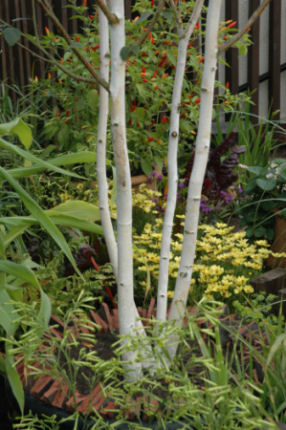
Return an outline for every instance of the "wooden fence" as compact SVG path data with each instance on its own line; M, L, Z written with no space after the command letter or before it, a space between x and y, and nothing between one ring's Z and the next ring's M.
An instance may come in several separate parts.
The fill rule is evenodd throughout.
M219 66L218 79L224 83L229 82L231 90L236 93L249 89L254 92L252 98L255 103L252 108L252 113L266 116L269 109L273 111L280 110L280 118L286 123L286 26L281 24L286 22L286 0L272 0L261 17L252 28L251 33L253 44L250 48L247 57L239 57L236 49L229 49L226 54L226 59L231 67ZM36 75L40 77L46 75L46 65L37 58L33 57L29 51L29 44L26 39L22 41L25 48L17 47L10 48L1 37L1 55L0 80L8 84L17 83L23 90L26 83ZM0 0L0 19L9 23L14 23L22 32L34 32L32 0ZM238 26L242 26L256 7L260 4L260 0L225 0L222 15L222 20L232 19L238 22ZM80 31L80 21L68 19L74 12L66 6L69 0L52 0L55 12L69 33L75 33ZM34 11L37 32L42 35L45 27L54 28L51 22L37 5ZM125 0L127 18L131 18L131 0ZM87 1L91 13L94 6L94 0ZM78 4L82 4L82 0L78 0Z

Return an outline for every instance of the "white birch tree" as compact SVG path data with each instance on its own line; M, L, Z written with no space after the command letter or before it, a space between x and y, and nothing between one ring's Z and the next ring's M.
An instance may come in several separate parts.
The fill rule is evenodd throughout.
M122 358L130 363L126 368L128 378L133 380L140 377L142 367L156 366L155 362L146 359L150 354L150 344L144 340L145 332L138 315L134 300L132 237L132 195L130 169L126 136L126 121L125 90L126 68L123 53L125 46L125 21L124 0L97 0L100 40L100 75L73 42L53 12L48 0L36 0L56 26L73 53L91 75L92 79L79 76L79 80L83 80L89 83L96 83L100 86L98 127L97 132L97 176L99 191L99 203L103 230L118 289L118 306L120 335L136 335L142 337L140 356L143 362L135 359L140 355L126 348ZM207 163L210 143L215 76L217 64L217 44L220 12L222 0L209 0L206 28L203 77L201 87L201 103L194 163L189 183L186 211L183 246L177 280L169 317L171 323L180 326L183 320L191 281L195 252L202 187ZM167 313L167 297L170 247L173 221L176 203L178 176L177 155L180 132L179 126L181 97L186 64L187 47L195 25L201 14L204 0L196 0L190 18L182 18L180 14L179 1L170 0L169 4L176 18L178 33L178 48L176 70L172 98L168 150L168 196L162 236L156 317L160 321L165 321ZM108 187L105 162L106 138L109 110L109 102L111 107L110 118L117 184L117 217L116 236L113 230L108 201ZM160 0L145 34L139 40L139 44L145 40L155 24L164 6L164 1ZM170 357L174 357L177 349L177 338L168 339ZM52 62L74 79L75 74L57 61ZM49 54L43 49L44 54L52 61ZM270 1L264 0L263 7Z
M207 15L205 47L205 61L201 89L201 103L197 137L195 147L195 155L193 167L189 183L188 193L185 217L183 245L180 264L173 299L169 316L169 320L173 321L177 325L181 325L183 320L191 281L196 245L202 188L209 154L211 132L215 77L217 67L218 37L219 20L222 0L210 0ZM177 344L174 339L170 339L169 345L169 352L172 358L175 354L177 349Z

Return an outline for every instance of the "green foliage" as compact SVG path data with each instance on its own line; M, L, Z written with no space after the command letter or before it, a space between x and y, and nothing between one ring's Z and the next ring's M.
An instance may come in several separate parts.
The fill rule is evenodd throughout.
M245 204L237 206L237 212L241 217L241 225L246 227L247 237L264 238L271 240L274 238L274 230L275 214L281 210L282 216L285 212L286 192L285 188L286 180L286 164L284 159L274 159L265 166L244 166L249 173L249 179L243 193L248 197Z
M122 52L127 64L126 92L127 118L127 136L129 153L133 175L140 170L149 176L155 165L163 166L166 161L171 101L176 61L178 41L173 13L166 8L156 22L152 31L140 46L137 40L144 36L146 20L155 13L149 1L141 0L134 5L133 14L137 17L132 21L126 21L127 43ZM32 85L34 92L37 87L44 101L44 113L45 123L40 135L41 145L51 142L61 150L75 150L82 149L84 145L89 147L94 144L98 112L96 108L98 101L98 92L92 86L65 75L62 70L52 67L46 79L35 80ZM183 85L183 96L181 107L179 158L181 166L185 166L190 156L197 126L200 102L200 88L203 60L197 42L205 30L203 17L200 25L196 27L188 48L187 67L187 77ZM99 41L97 20L83 15L82 6L71 5L75 10L75 17L81 19L84 24L82 33L71 36L73 45L79 49L82 55L96 67L99 62ZM85 78L90 78L89 73L67 45L65 38L48 31L40 42L44 48L56 51L62 56L61 63L73 73ZM222 91L216 102L222 109L227 111L235 108L241 97L231 95L228 89L221 85ZM221 24L220 33L221 40L227 40L236 30L230 22ZM182 14L189 13L193 2L186 4L182 1L179 6ZM111 148L110 134L108 136L108 148ZM51 100L53 100L53 107L47 109Z

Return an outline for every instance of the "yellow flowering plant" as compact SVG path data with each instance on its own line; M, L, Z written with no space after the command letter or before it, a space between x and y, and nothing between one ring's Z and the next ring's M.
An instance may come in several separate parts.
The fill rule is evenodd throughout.
M262 272L264 260L273 252L269 249L269 244L264 240L258 240L252 243L247 239L245 231L234 231L234 227L218 221L215 225L201 224L199 228L199 236L197 241L196 254L190 292L190 301L198 301L204 296L210 299L231 303L238 299L241 303L245 302L246 297L255 292L250 281ZM134 235L134 248L137 283L144 288L144 297L155 292L158 280L161 242L161 235L160 228L163 222L162 218L158 216L158 212L154 211L156 216L154 224L146 223L141 234ZM178 222L177 227L178 232L173 235L170 257L169 278L170 289L168 294L169 298L173 298L173 289L178 270L183 236L181 232L184 221L184 215L177 215ZM138 292L139 296L143 294Z

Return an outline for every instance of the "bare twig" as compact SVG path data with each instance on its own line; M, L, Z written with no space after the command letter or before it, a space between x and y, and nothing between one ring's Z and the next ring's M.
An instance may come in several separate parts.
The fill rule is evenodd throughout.
M106 5L103 0L97 0L96 3L97 5L102 11L108 20L110 24L116 24L120 21L119 20L113 13L112 14Z
M170 4L171 8L173 11L174 12L177 23L178 28L181 28L182 26L182 21L180 13L178 11L177 7L174 2L174 0L170 0Z
M50 17L60 33L61 33L68 44L70 48L85 67L99 84L102 85L109 93L109 86L107 82L103 79L100 76L88 61L75 46L72 46L72 40L67 32L63 26L54 13L50 6L45 1L41 0L36 0L41 7L42 7L46 14Z
M17 45L28 52L32 55L40 59L41 60L54 65L64 72L65 74L78 81L80 81L88 83L95 85L95 84L98 85L97 81L92 79L86 78L84 77L71 72L71 71L57 61L56 61L54 57L50 56L53 59L49 59L47 58L42 56L34 51L30 49L26 46L18 42Z
M160 0L159 4L155 13L147 29L144 33L144 34L139 40L137 44L139 47L145 41L149 34L152 30L154 26L157 21L162 10L163 9L165 0Z
M94 79L90 79L76 74L72 72L64 66L39 43L29 37L29 42L42 52L45 56L39 54L28 47L17 41L17 45L28 52L35 57L43 61L53 65L57 67L61 70L66 74L76 80L86 82L94 85L99 83ZM0 18L0 23L13 28L13 26L7 23ZM25 32L20 34L24 37L26 37Z
M266 7L271 1L272 0L264 0L264 1L253 13L244 27L228 41L222 45L219 49L219 52L223 52L230 48L233 44L237 42L250 28L258 18L259 18L263 11Z

